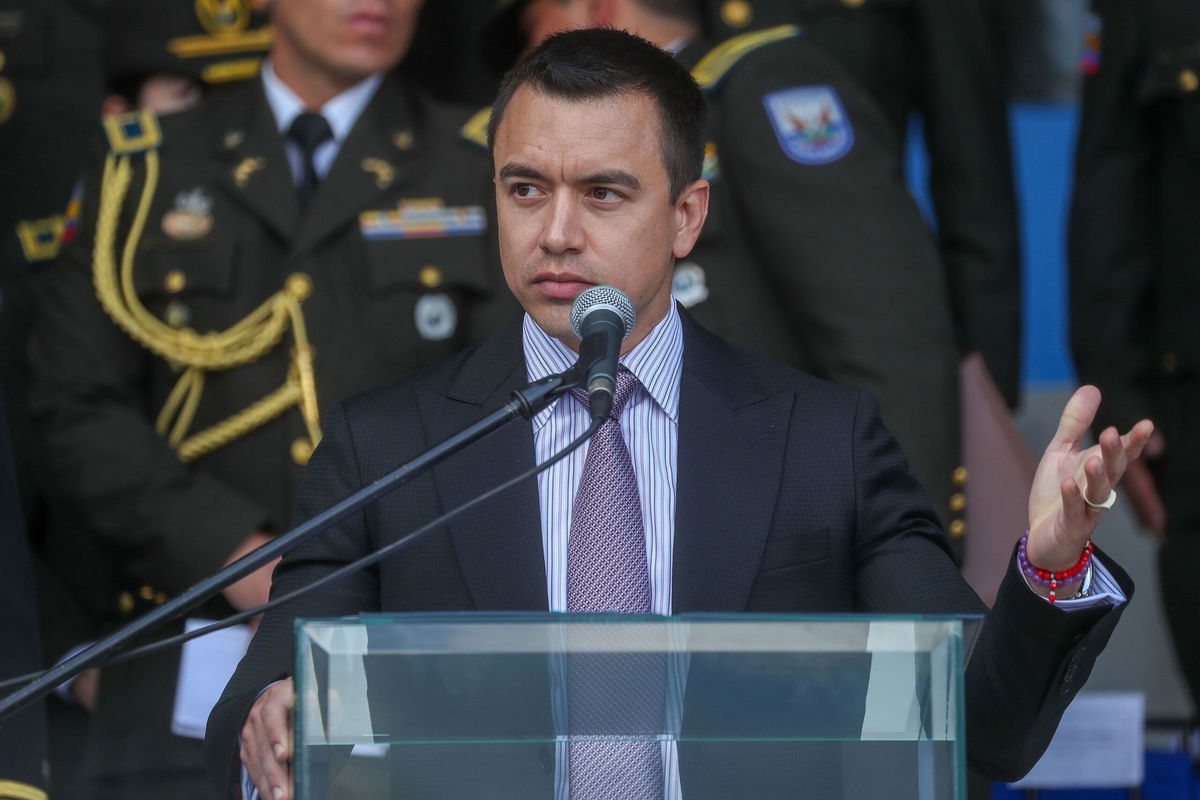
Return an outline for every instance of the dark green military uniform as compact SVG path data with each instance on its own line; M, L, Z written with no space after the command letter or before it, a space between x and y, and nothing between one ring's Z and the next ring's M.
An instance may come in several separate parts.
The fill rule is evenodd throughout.
M837 90L857 93L873 106L875 116L853 121L858 132L870 125L881 127L873 136L888 141L900 167L911 114L920 113L931 170L930 188L935 210L938 247L961 350L981 352L997 386L1011 407L1017 403L1020 377L1020 296L1019 242L1007 120L1007 97L996 7L987 0L705 0L718 39L785 23L798 24L816 52L844 71ZM848 220L842 230L853 233L858 224Z
M869 97L794 27L782 26L733 39L712 50L694 44L680 54L706 90L710 109L710 141L706 172L713 185L709 219L693 252L677 268L674 293L702 322L735 341L824 377L871 391L879 398L887 422L953 534L961 534L962 488L955 484L959 453L958 356L934 240L898 176L900 164L892 133Z
M32 562L21 510L4 406L0 401L0 680L35 672L41 664ZM44 704L40 701L0 722L0 800L46 800L46 721ZM9 694L16 686L0 690L3 695Z
M32 402L57 501L83 511L95 535L120 561L128 587L115 601L131 609L141 601L159 602L214 571L253 530L286 530L292 494L318 430L317 410L370 386L392 380L483 337L494 319L515 309L501 285L491 220L490 164L458 137L463 115L433 104L396 78L385 80L345 141L306 213L301 215L284 144L257 80L190 111L160 119L143 113L108 119L108 167L88 176L76 235L38 285L39 313L32 346L36 369ZM148 768L194 772L196 793L203 792L199 742L169 736L177 653L105 670L89 765L95 776L127 775Z
M1079 379L1099 386L1106 399L1095 430L1116 424L1122 431L1141 418L1152 418L1167 444L1163 459L1148 462L1167 510L1167 539L1158 556L1164 607L1195 706L1200 707L1200 443L1200 334L1195 306L1200 295L1200 87L1200 6L1180 0L1106 0L1095 4L1102 22L1098 71L1086 80L1070 224L1071 338Z

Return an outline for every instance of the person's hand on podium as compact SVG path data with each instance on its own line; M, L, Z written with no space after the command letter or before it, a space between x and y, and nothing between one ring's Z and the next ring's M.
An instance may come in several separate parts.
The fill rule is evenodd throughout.
M1111 494L1132 461L1139 457L1154 431L1153 423L1148 420L1139 421L1123 437L1113 426L1103 430L1096 445L1083 450L1079 444L1094 420L1101 400L1100 391L1093 386L1083 386L1076 391L1065 406L1056 434L1045 450L1035 474L1029 500L1029 531L1027 551L1029 563L1054 573L1067 570L1077 563L1104 511L1108 507Z
M293 758L292 718L295 706L295 693L294 680L289 677L270 686L257 699L250 711L241 732L240 759L263 800L289 800L293 795L291 767Z

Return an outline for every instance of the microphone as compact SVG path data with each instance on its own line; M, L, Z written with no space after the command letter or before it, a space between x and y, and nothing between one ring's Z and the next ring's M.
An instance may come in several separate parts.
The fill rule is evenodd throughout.
M636 312L630 297L619 289L611 286L593 286L576 297L571 308L570 319L572 329L581 341L579 363L585 371L585 385L589 395L589 404L593 420L606 420L612 407L621 341L631 333L634 327Z

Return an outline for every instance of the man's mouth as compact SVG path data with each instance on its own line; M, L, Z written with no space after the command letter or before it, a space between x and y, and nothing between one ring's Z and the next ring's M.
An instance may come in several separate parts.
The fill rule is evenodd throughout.
M545 296L555 299L573 299L585 290L595 284L582 276L572 273L559 273L544 272L536 274L532 282Z

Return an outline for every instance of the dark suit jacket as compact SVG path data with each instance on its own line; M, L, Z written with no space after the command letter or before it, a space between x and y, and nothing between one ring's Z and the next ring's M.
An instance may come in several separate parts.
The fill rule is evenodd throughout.
M700 328L684 314L685 348L681 388L673 590L675 613L731 611L923 613L983 613L985 607L956 571L943 533L869 396L820 381L739 349ZM531 480L504 497L413 543L405 553L266 615L245 658L209 720L207 748L210 771L220 787L229 787L236 773L236 742L247 711L264 685L291 673L294 617L350 615L361 611L546 610L546 593L536 484ZM1108 637L1121 610L1104 608L1066 614L1032 594L1013 570L981 634L968 674L968 749L974 765L1001 778L1023 774L1043 751L1061 714ZM502 404L525 379L519 326L515 325L481 346L393 385L353 398L328 414L326 436L310 464L299 494L299 518L309 517ZM290 554L276 570L273 593L290 591L392 540L535 463L531 427L518 423L502 430ZM1115 571L1128 594L1133 589L1124 573Z

